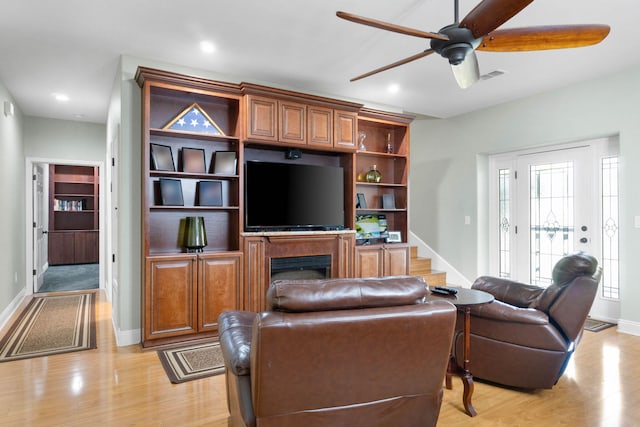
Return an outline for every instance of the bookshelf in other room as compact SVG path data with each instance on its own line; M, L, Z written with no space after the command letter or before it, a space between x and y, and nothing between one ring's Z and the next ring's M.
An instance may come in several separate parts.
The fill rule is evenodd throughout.
M93 166L50 164L49 169L49 214L48 243L49 265L97 263L99 258L99 183L98 168Z

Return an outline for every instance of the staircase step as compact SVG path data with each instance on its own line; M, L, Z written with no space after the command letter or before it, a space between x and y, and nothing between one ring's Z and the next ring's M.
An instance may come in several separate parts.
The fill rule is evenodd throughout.
M423 258L414 258L412 259L411 260L411 270L414 271L428 271L432 270L431 259Z
M416 276L422 276L430 287L439 286L446 286L446 272L442 271L432 270L431 259L429 258L422 258L418 256L416 245L415 246L410 247L410 274Z
M446 272L434 270L432 270L430 274L420 274L425 280L430 288L437 286L447 286L446 277Z

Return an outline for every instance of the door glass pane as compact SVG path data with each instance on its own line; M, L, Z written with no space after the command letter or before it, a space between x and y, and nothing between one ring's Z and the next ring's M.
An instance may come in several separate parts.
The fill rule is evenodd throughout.
M498 178L499 191L499 251L500 255L499 268L499 277L507 278L511 277L510 258L510 169L498 169L499 179Z
M619 237L618 228L619 221L618 212L618 157L603 158L601 163L602 179L602 222L603 226L602 233L602 264L603 268L602 283L602 297L614 299L619 299L618 253L618 241Z
M540 286L548 286L552 280L552 270L557 261L565 255L573 251L574 227L574 214L573 210L574 202L573 161L530 166L530 279L531 283Z

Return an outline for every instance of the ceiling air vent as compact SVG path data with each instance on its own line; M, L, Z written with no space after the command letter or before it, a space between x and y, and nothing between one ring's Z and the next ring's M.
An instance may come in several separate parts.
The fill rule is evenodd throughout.
M479 77L480 80L488 80L502 75L506 73L505 71L501 70L494 70L494 71L484 74Z

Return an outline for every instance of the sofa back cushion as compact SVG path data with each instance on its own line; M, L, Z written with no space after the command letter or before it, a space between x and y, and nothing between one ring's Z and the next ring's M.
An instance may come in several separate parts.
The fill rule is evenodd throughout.
M428 291L427 285L422 277L412 276L390 276L379 278L345 279L281 280L273 281L267 292L267 311L300 312L322 311L394 306L415 304L423 301Z

